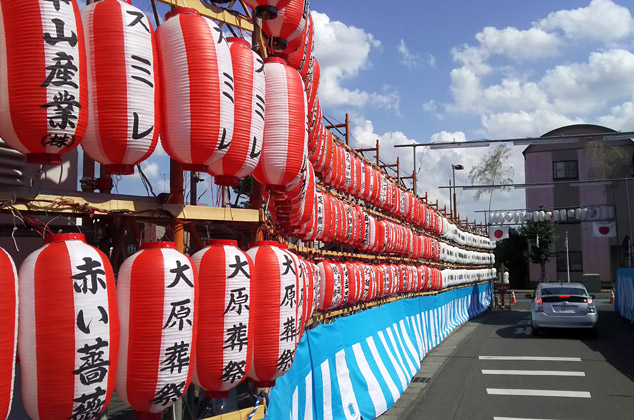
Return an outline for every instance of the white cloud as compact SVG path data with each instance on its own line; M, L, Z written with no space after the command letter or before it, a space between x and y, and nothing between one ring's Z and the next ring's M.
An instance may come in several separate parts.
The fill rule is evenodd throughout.
M423 104L423 110L429 112L434 112L438 109L437 108L435 101L433 99Z
M544 19L537 23L538 27L548 31L561 31L565 37L576 40L595 40L607 43L625 38L634 31L634 22L628 8L615 4L612 0L593 0L589 6L572 10L563 10L551 13Z
M471 185L468 176L469 171L484 156L489 153L489 148L449 149L432 150L427 147L417 147L416 152L417 178L419 195L424 195L427 191L429 201L434 204L437 199L441 208L446 205L449 210L449 190L439 186L448 186L452 173L452 164L462 164L465 169L460 171L456 171L456 185ZM351 130L353 137L356 142L355 147L373 147L378 139L380 144L380 157L386 163L394 163L399 156L400 160L401 174L406 176L410 174L413 169L414 152L410 149L404 148L394 148L394 144L407 144L416 143L416 139L411 139L401 132L389 132L381 134L375 133L372 121L366 119L358 115L352 115L351 120ZM475 202L472 198L471 191L463 191L457 190L458 207L462 218L468 217L470 221L476 220L483 222L482 213L476 213L477 210L488 209L488 199ZM513 190L509 192L503 192L498 190L494 192L492 208L504 209L511 208L521 208L525 202L523 190ZM445 141L466 141L465 133L459 131L451 133L443 131L435 134L431 137L432 142ZM521 148L515 147L512 152L509 163L517 168L523 168L523 157L521 153ZM519 183L523 182L523 171L517 171L515 180ZM374 154L365 154L369 159L373 160Z
M487 27L475 36L480 44L480 48L490 55L495 54L505 56L514 60L525 60L545 57L557 55L561 42L555 34L551 34L537 28L531 28L527 30L519 30L512 27L508 27L504 29L499 29L491 27Z
M373 49L379 50L382 44L370 34L353 26L348 26L341 22L333 21L325 14L311 11L314 23L315 55L319 62L321 73L319 91L319 96L322 107L335 106L353 106L359 108L369 105L381 108L398 111L400 97L397 92L389 88L380 92L369 92L358 89L351 90L343 86L345 81L355 77L363 70L370 68L369 54Z
M614 41L630 46L634 41L634 21L628 9L617 5L612 0L593 0L588 7L572 10L560 10L524 29L508 27L503 29L487 27L476 35L477 44L463 46L452 51L453 59L459 65L450 72L453 102L443 106L446 111L478 116L482 122L482 135L492 138L515 136L537 136L558 126L577 123L596 123L619 129L631 129L632 103L631 93L634 89L634 54L627 48L619 47ZM597 51L597 43L587 43L589 39L605 43ZM584 53L588 59L579 59ZM531 59L530 67L525 63Z
M559 127L574 124L584 123L584 120L579 118L573 119L561 114L545 110L536 110L530 112L522 110L514 112L503 112L484 114L481 117L481 122L484 130L483 135L493 133L492 138L512 138L531 137L538 136Z
M425 67L429 67L433 68L436 64L436 60L434 56L430 54L426 54L425 57L422 57L418 54L412 53L405 43L404 39L401 39L397 47L397 51L401 57L401 63L407 67L414 69L421 69Z
M466 142L466 137L464 133L460 131L452 133L446 131L442 131L432 135L430 141L431 143L454 142Z
M144 174L151 180L158 179L160 176L160 168L158 164L155 162L145 161L141 163L141 167L143 171Z

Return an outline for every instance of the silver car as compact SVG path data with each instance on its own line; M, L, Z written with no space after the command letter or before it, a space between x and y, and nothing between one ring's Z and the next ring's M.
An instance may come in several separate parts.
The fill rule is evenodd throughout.
M534 335L539 335L541 328L580 328L589 329L593 335L597 333L596 327L598 315L593 296L589 295L583 283L540 283L536 288L531 307L531 326Z

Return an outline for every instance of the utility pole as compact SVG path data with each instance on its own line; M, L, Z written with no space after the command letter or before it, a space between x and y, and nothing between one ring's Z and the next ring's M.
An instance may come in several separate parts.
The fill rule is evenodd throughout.
M415 143L411 143L413 144L401 144L395 145L393 146L397 148L400 147L411 147L413 151L413 167L415 177L417 175L416 160L416 148L418 147L427 146L427 144ZM414 195L417 196L416 183L414 180Z

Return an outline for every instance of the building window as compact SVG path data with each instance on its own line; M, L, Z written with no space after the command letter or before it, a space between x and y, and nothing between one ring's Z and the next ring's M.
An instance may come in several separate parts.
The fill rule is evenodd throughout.
M575 159L571 161L557 161L553 162L553 180L574 180L578 179L578 163Z
M583 272L582 251L569 251L570 268L570 272ZM557 272L567 272L566 255L566 251L556 252L556 256Z

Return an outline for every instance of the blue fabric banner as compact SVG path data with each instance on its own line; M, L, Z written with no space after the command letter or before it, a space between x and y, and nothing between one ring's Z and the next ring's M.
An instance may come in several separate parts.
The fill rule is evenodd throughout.
M634 268L619 268L617 271L617 278L615 290L614 310L622 316L631 321L634 321Z
M319 326L306 332L298 347L292 368L281 378L271 390L267 418L271 420L343 420L374 419L386 411L402 394L420 367L420 362L431 349L437 345L458 326L485 311L489 306L491 297L488 284L450 290L440 294L401 300L346 317L338 318L331 324Z

